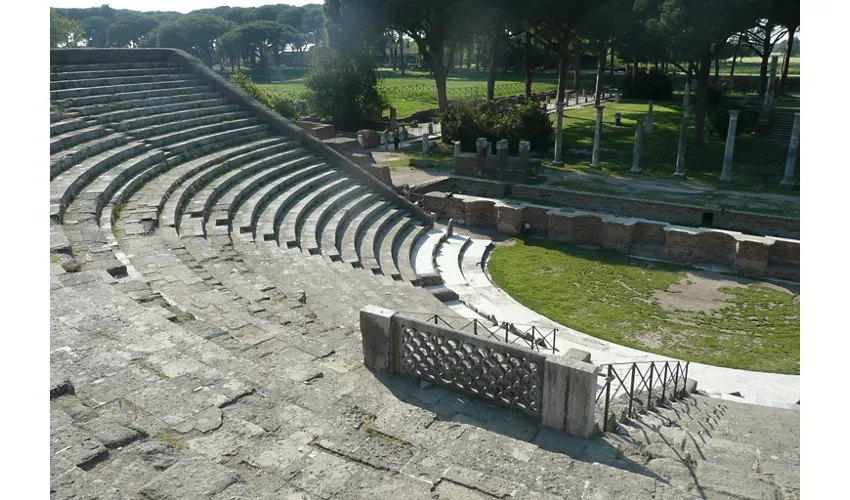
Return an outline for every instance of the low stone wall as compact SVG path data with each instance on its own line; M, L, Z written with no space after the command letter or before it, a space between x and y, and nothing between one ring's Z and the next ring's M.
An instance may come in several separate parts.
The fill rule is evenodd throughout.
M301 128L308 131L313 137L322 140L326 140L335 137L335 127L331 124L326 124L302 120L299 120L293 123Z
M424 209L441 216L454 218L471 226L489 227L510 235L522 234L524 225L529 224L531 234L546 237L552 241L578 245L591 245L629 255L653 258L690 265L715 265L756 277L771 277L799 281L799 240L764 236L755 236L727 230L679 226L657 221L536 205L527 203L496 200L466 195L431 192L422 197Z
M774 236L783 238L800 239L799 219L738 211L708 209L703 207L599 194L556 188L504 182L455 175L451 177L452 182L445 180L438 187L422 185L412 189L416 195L423 195L436 189L486 197L507 197L532 203L549 203L581 210L593 211L626 217L636 217L644 219L662 221L672 224L694 227L704 226L704 218L708 216L712 218L711 227L757 235Z
M265 106L206 66L198 59L181 50L175 49L104 49L77 48L73 49L50 49L50 65L63 64L83 64L119 62L145 62L170 61L179 64L226 97L246 107L247 110L283 135L294 139L317 152L330 163L338 167L408 211L415 217L430 226L434 223L427 213L413 203L401 196L392 188L371 175L360 166L279 114Z
M582 437L587 437L593 432L595 424L595 400L599 367L591 363L589 353L571 349L564 356L547 355L524 348L428 323L376 306L368 306L361 310L360 317L364 363L368 368L406 376L431 383L538 419L545 425Z

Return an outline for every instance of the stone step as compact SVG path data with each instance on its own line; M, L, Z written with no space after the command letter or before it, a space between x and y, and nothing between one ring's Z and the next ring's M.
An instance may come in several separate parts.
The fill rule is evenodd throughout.
M246 115L240 106L236 105L206 105L202 106L194 106L187 109L179 110L171 109L161 113L146 115L115 122L115 128L122 131L134 130L159 125L196 118L204 117L217 114L222 115L222 119L226 116L231 116L235 113L241 112ZM202 103L216 102L218 100L210 101L198 101ZM159 130L166 131L162 126ZM147 134L153 136L153 132Z
M418 242L431 228L415 221L404 235L398 247L394 252L395 263L403 279L410 282L416 286L420 285L413 263L413 249Z
M187 148L181 145L194 139L201 140L218 140L217 134L236 131L237 130L249 130L253 127L262 127L266 125L260 125L257 118L252 117L226 121L216 122L187 129L180 130L161 135L146 138L145 142L155 147L163 147L170 144L175 145L167 148L171 152L180 152Z
M461 256L466 247L471 244L470 238L458 235L453 235L445 240L436 250L436 257L437 271L442 278L446 286L451 287L454 285L467 285L468 283L462 272L460 265Z
M188 83L180 87L172 87L149 90L126 91L110 94L66 97L61 99L56 99L55 104L59 104L67 109L78 110L92 106L150 99L163 98L178 98L182 96L195 95L203 93L210 93L213 91L212 86Z
M358 214L344 229L342 233L338 238L340 242L339 250L343 261L349 263L355 267L361 268L363 267L359 257L358 246L362 236L369 224L382 214L387 212L392 209L392 205L387 201L379 198L375 203L365 208L362 213Z
M62 120L51 121L50 136L53 137L90 126L93 124L85 117L77 117L75 118L70 118Z
M50 70L52 74L62 74L71 72L90 71L107 71L130 70L161 69L166 68L173 72L180 67L177 63L165 61L153 61L151 62L116 62L100 63L78 64L69 64L51 65Z
M255 175L244 180L238 185L226 192L216 204L216 205L208 210L209 215L205 221L206 234L229 234L235 229L238 234L240 228L236 215L242 205L247 202L256 209L256 203L263 199L263 195L275 188L274 182L294 172L299 172L311 164L317 164L317 159L305 149L297 158L286 161L273 170ZM228 221L226 228L221 225L221 219ZM209 223L212 218L216 224L211 227Z
M65 149L69 149L74 146L79 144L109 135L112 131L100 125L89 125L84 128L80 128L55 136L51 137L50 146L50 154L53 155Z
M454 301L458 300L458 294L454 291L444 285L427 285L422 287L422 288L426 290L439 300L443 302L447 302Z
M51 155L50 164L50 177L51 181L57 176L68 169L86 159L99 154L109 149L114 148L126 143L129 139L126 135L122 134L115 133L85 142Z
M465 247L463 252L460 257L461 261L461 271L468 285L473 288L480 288L492 286L484 270L483 263L492 246L492 241L482 239L472 238L469 245Z
M412 260L414 269L418 276L429 275L438 275L435 260L437 249L444 234L443 230L431 228L415 243L412 252Z
M165 67L137 68L87 70L79 71L63 71L51 73L50 78L51 82L100 78L119 77L131 77L143 75L168 75L173 74L175 67L170 67Z
M69 88L57 90L51 90L51 101L64 101L71 100L76 104L81 98L104 97L111 97L116 95L141 92L160 91L166 91L190 87L196 87L202 85L202 81L195 78L188 74L186 79L181 79L140 83L123 84L77 88Z
M216 92L199 92L180 95L157 97L152 97L133 100L122 100L68 108L70 111L95 118L102 122L113 122L146 115L210 105L218 105L229 104L228 100Z
M75 165L61 173L52 180L50 185L51 193L51 218L61 222L65 210L78 193L96 177L119 164L127 159L142 153L148 149L144 143L133 142L101 153Z
M329 197L344 189L353 182L349 177L337 173L336 177L318 188L304 194L294 203L281 220L277 236L277 240L280 246L290 248L300 247L300 231L309 215L315 207L321 204Z
M274 155L269 156L230 172L212 182L202 191L195 196L203 201L203 223L207 222L216 204L229 192L234 191L238 193L259 179L275 179L297 168L310 158L309 153L306 149L299 147L296 141L288 141L283 143L287 149ZM224 204L229 205L229 200Z
M163 148L173 155L179 155L186 156L199 149L214 147L219 143L229 143L242 137L248 138L257 137L268 137L276 135L274 130L268 125L262 124L232 128L238 126L229 122L221 127L225 130L204 135L201 135L188 139L180 137L181 142L169 145Z
M402 281L402 277L397 265L394 257L396 248L400 245L400 237L412 226L413 220L409 217L403 216L386 228L375 242L375 253L378 259L378 264L383 274L392 278L398 281Z
M373 205L381 199L378 194L363 190L356 196L340 207L326 223L322 232L320 240L321 252L326 259L335 262L341 261L342 259L340 250L342 235L348 225L355 216L359 214L369 206Z
M194 78L194 75L183 73L173 73L172 72L159 74L144 74L113 76L97 76L92 78L74 79L63 79L57 80L51 79L50 86L51 91L59 90L80 89L94 87L105 87L135 84L142 84L180 80L189 80Z
M278 177L279 172L272 172L266 175L274 176L274 179L270 178L254 193L248 198L243 201L235 200L229 209L232 226L230 234L232 238L242 238L252 241L256 238L263 239L265 234L275 235L274 221L275 210L266 210L275 199L283 200L280 194L307 179L313 178L321 173L330 169L330 165L312 156L306 156L293 162L293 168ZM238 198L242 197L244 193L240 192ZM261 223L263 216L265 220Z
M226 113L212 114L201 113L195 117L134 129L122 127L116 124L115 128L137 139L150 139L154 143L161 143L160 138L165 137L168 142L177 142L184 139L175 139L173 135L182 132L188 132L181 138L194 137L208 133L208 129L200 128L231 122L238 122L234 127L259 123L257 119L244 111L231 111ZM187 131L195 131L190 133Z
M181 179L180 186L169 191L169 200L164 207L161 217L167 225L172 225L179 230L182 217L187 210L190 201L197 193L216 179L231 172L236 171L245 165L250 164L286 150L287 142L274 141L257 148L253 148L209 165L212 168L194 169L193 177Z
M320 187L338 177L338 173L325 164L318 165L309 167L282 181L276 187L252 212L251 217L254 234L245 233L244 225L241 229L243 236L249 240L264 241L274 245L279 245L280 241L279 237L281 225L284 218L290 211L291 207L305 194Z
M56 110L50 112L50 122L53 123L59 121L63 119L63 115L60 111Z
M321 255L321 235L327 223L345 203L369 191L366 187L353 183L327 198L321 203L313 207L301 224L300 228L297 227L296 235L298 239L301 250L309 254Z
M85 211L94 210L95 218L99 221L103 209L110 201L116 192L132 178L161 163L165 158L165 153L160 150L153 150L124 161L119 165L110 169L106 175L100 175L86 188L86 194L95 194L94 205L85 205Z
M357 246L358 250L358 257L364 269L370 270L376 274L382 274L379 263L378 244L379 242L390 226L396 223L398 219L403 218L406 213L394 207L379 217L369 226L365 229Z

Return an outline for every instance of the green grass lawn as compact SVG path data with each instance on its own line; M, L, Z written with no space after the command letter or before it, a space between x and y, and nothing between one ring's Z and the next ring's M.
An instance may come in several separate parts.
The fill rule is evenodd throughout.
M783 176L788 146L787 142L740 134L736 139L731 183L717 183L721 172L726 140L724 131L722 135L705 135L704 145L699 149L689 140L686 150L685 171L689 179L716 184L719 188L757 190L789 193L777 187ZM600 162L605 172L625 173L631 168L637 119L646 115L649 106L643 102L605 103L600 149ZM678 130L681 119L681 106L670 101L654 105L654 131L644 135L640 161L643 176L670 178L675 170L678 144ZM564 168L576 171L589 171L590 156L565 154L571 148L592 150L596 111L592 106L580 109L566 110L564 118ZM614 115L618 112L622 113L622 127L614 125ZM689 139L693 139L693 115L689 122ZM551 166L551 158L544 159L545 166Z
M725 308L696 312L662 307L654 294L683 279L688 268L673 265L636 260L612 251L592 250L554 243L540 239L516 239L514 245L495 248L489 263L489 270L496 283L522 304L560 323L601 339L629 347L686 360L733 368L780 373L799 374L800 346L799 296L764 286L752 284L745 287L726 287L719 290L730 295Z
M735 66L735 74L759 74L761 65L761 57L749 57L739 58ZM790 61L788 75L800 75L800 57L792 57ZM732 58L720 61L720 73L728 75L731 68ZM784 56L781 54L774 54L779 56L779 60L777 68L777 75L781 74L782 61ZM768 62L768 72L770 67Z

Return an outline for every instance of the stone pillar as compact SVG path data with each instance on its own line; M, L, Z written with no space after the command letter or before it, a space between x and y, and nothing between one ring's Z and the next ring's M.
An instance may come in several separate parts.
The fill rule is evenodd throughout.
M527 167L529 161L530 155L530 142L526 140L519 140L519 156L521 164L524 169Z
M422 153L426 155L429 151L429 138L427 134L423 134L422 137Z
M561 160L563 133L563 117L564 103L560 101L556 103L556 135L554 157L553 164L558 166L563 165L563 161Z
M397 124L397 113L395 108L394 107L390 107L390 114L389 125L388 129L392 131L396 130Z
M621 126L622 124L622 113L615 113L615 125L617 126Z
M599 154L603 114L604 106L600 106L596 107L597 111L594 139L592 155L592 160L590 166L592 168L601 169L601 165L599 163Z
M373 305L369 305L360 310L360 325L364 360L364 364L368 369L393 372L394 367L394 355L390 350L390 343L392 319L396 312Z
M593 432L595 425L595 398L600 367L591 363L589 353L575 349L570 349L562 356L552 355L545 358L542 404L542 424L563 431L576 436L586 438Z
M493 154L492 142L491 144L488 139L486 147L487 156L492 156Z
M461 146L461 142L459 141L454 141L454 156L456 157L461 155L462 151Z
M683 98L683 102L682 105L683 109L689 107L689 102L691 89L690 88L690 83L686 82Z
M401 140L405 141L408 140L408 131L405 125L402 125L401 128Z
M729 110L730 115L723 165L720 180L726 182L731 181L731 171L733 159L734 144L735 140L738 116L740 112L739 110Z
M631 173L640 173L641 171L639 164L640 157L640 153L642 146L644 127L643 119L638 118L637 123L634 146L633 155L633 163L632 168L628 171Z
M587 94L586 89L582 89L581 97L584 103L585 102L586 104L587 100ZM578 102L577 103L578 105Z
M618 89L615 94L615 103L618 104L620 103L621 95L620 91Z
M504 161L507 160L508 154L508 139L500 139L496 144L497 155L500 161Z
M794 175L799 148L800 136L800 113L795 113L794 117L794 121L786 164L784 177L780 184L781 186L792 187L795 185Z
M476 153L479 158L484 158L488 156L487 148L489 143L488 143L487 139L483 137L476 139ZM455 147L456 151L458 148L457 143L460 141L457 141Z
M690 112L689 108L685 108L683 113L681 125L680 124L679 144L676 165L676 170L673 175L680 178L685 178L684 166L687 132L689 113Z
M446 238L450 238L453 236L454 222L454 218L450 218L448 221L446 231Z
M654 105L652 101L649 101L649 106L648 113L646 117L644 128L644 132L648 134L652 133L654 126L653 117L653 113Z

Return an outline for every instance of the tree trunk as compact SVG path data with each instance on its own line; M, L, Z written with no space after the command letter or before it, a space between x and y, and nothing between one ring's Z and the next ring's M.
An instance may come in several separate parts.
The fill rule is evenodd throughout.
M615 56L614 52L615 52L613 47L612 46L610 53L610 57L609 74L613 75L614 73L614 56Z
M714 63L714 68L715 72L714 77L715 75L715 81L719 81L719 75L720 59L719 55L715 58Z
M397 67L396 58L396 47L392 47L391 50L391 60L392 70L395 71Z
M697 76L697 104L695 116L694 131L694 145L700 148L703 144L703 134L707 105L708 84L709 80L712 60L711 54L707 54L700 60Z
M530 31L526 31L525 56L524 60L525 64L525 97L530 97L532 89L533 74L532 47L531 35Z
M733 53L733 59L730 71L730 77L733 77L736 65L737 56L739 51L740 44L740 40L739 40L735 47L735 49Z
M606 50L603 48L597 52L598 67L597 68L595 90L595 106L599 106L601 102L602 85L604 76Z
M471 41L468 45L467 43L466 52L466 67L467 71L469 71L471 67L471 57L473 49L473 44Z
M450 74L453 71L455 58L456 49L459 42L455 39L450 44L450 48L448 56L448 65L446 75Z
M560 102L564 100L566 89L566 71L568 59L568 52L560 55L559 59L558 74L558 84L557 97L556 101Z
M494 98L494 88L495 84L497 67L496 60L499 48L499 38L497 34L494 38L490 48L490 56L488 72L487 91L487 101L492 101Z
M437 93L438 105L440 112L446 111L448 105L446 84L447 72L444 68L433 65L432 70L434 74Z
M481 70L481 45L479 42L476 47L476 72L480 72Z
M764 38L762 48L762 58L760 70L759 87L759 95L764 96L766 92L766 88L768 76L768 65L772 51L771 36L774 25L769 20L764 29Z
M792 56L794 39L794 35L798 28L798 26L788 26L788 39L785 48L780 81L778 86L777 93L781 95L784 91L785 86L790 64L790 60Z
M572 61L573 71L573 90L580 90L581 88L580 73L581 69L580 67L582 51L581 42L579 39L576 50L573 55Z
M634 55L633 54L631 71L632 73L632 82L636 81L637 75L637 65L636 56Z

